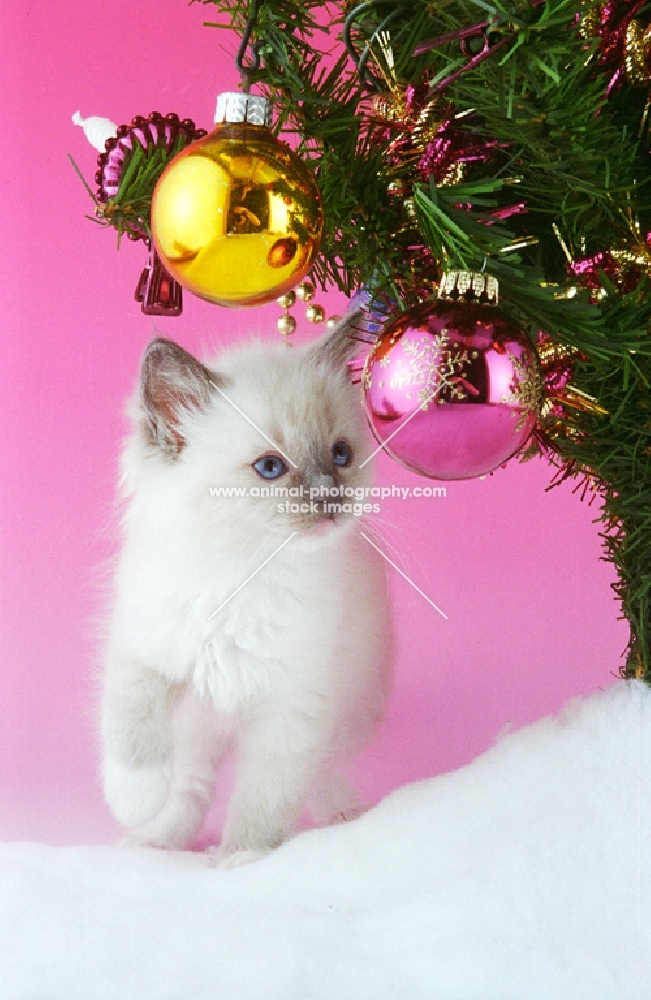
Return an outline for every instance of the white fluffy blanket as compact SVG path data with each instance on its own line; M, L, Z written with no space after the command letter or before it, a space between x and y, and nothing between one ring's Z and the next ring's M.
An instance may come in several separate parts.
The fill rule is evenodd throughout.
M49 847L38 844L0 844L0 996L11 1000L427 1000L647 1000L651 995L651 690L638 683L618 682L607 691L572 702L558 719L547 719L502 738L494 748L458 772L401 788L353 824L303 833L260 863L227 872L213 868L205 854L168 854L111 847Z

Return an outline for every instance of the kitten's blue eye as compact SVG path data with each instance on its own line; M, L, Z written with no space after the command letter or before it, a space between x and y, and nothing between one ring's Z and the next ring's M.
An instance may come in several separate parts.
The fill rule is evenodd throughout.
M352 450L346 441L342 439L335 441L331 449L332 460L335 465L342 467L348 466L352 459Z
M272 454L263 456L254 462L253 466L258 474L263 478L269 480L278 478L285 474L288 470L284 461L279 456Z

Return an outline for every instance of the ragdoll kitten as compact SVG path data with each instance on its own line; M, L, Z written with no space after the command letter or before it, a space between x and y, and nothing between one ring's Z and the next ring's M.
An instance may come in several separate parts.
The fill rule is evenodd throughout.
M368 486L369 466L358 468L371 452L357 388L350 384L345 362L357 347L343 324L318 342L303 346L250 344L225 354L214 367L202 364L174 343L159 338L148 346L142 361L140 386L130 408L134 427L126 442L122 461L123 543L117 566L102 693L103 779L106 800L119 822L132 829L130 843L172 848L185 848L195 839L211 801L217 765L234 743L238 753L236 781L217 858L224 866L254 860L287 839L311 790L312 812L317 823L349 818L359 810L356 800L339 770L339 762L365 742L383 710L389 684L386 577L383 559L361 535L359 519L351 513L324 512L322 499L310 506L309 489ZM261 496L269 486L303 489L303 497ZM244 496L217 496L218 487L239 487Z

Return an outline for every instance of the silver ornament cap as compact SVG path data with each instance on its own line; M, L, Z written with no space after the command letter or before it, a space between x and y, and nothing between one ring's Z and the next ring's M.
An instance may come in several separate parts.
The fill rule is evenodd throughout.
M272 123L272 110L271 103L267 97L238 92L226 92L218 95L214 120L214 124L229 123L246 123L261 126L270 127Z

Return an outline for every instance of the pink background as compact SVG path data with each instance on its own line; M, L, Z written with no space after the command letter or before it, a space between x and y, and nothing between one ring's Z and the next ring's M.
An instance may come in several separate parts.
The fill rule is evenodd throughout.
M102 802L96 777L95 634L101 607L102 565L116 545L111 515L124 398L134 383L141 352L154 327L132 299L144 258L144 247L127 243L117 253L115 234L83 218L93 207L65 155L71 152L92 186L97 156L70 117L78 109L126 123L136 114L176 112L210 128L216 93L236 86L233 35L202 27L202 20L215 20L213 7L173 0L114 0L109 5L68 0L45 4L24 0L5 0L0 21L3 163L0 175L0 244L2 452L0 711L0 838L76 843L112 839L117 832ZM596 508L581 504L568 485L545 494L550 469L539 460L522 467L515 463L484 480L447 484L447 498L384 502L382 520L391 556L450 618L446 621L393 572L398 641L397 680L389 715L375 742L356 765L365 796L374 801L398 785L463 765L491 744L498 733L559 709L569 697L612 684L628 634L609 586L614 574L600 559ZM251 333L274 337L278 307L229 312L187 296L182 318L157 322L157 329L194 351ZM385 458L377 469L380 484L427 485ZM336 295L322 300L332 313L346 304Z

